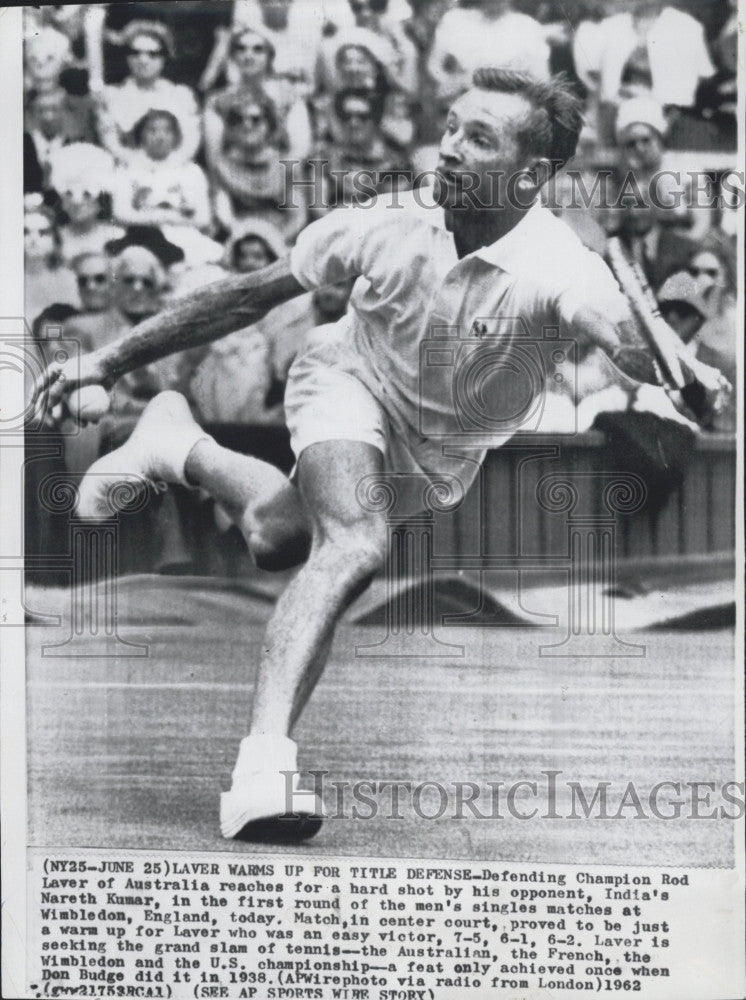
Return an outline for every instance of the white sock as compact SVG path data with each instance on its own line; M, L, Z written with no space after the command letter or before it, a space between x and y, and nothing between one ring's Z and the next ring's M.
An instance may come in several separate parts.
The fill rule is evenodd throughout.
M255 775L270 772L278 775L282 771L297 771L297 744L290 738L280 734L258 734L247 736L241 741L238 758L232 774L234 785Z

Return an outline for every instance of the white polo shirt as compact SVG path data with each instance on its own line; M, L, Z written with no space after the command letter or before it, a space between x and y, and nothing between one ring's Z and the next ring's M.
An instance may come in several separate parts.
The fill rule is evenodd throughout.
M568 226L537 202L507 235L459 260L452 234L445 229L443 210L435 205L430 189L398 194L398 208L383 196L373 207L340 208L302 230L291 253L291 270L300 284L308 290L358 275L347 314L332 329L319 329L317 341L329 336L328 363L360 379L382 406L391 424L419 454L421 467L428 468L427 452L442 454L443 444L494 447L517 432L536 433L547 378L560 381L574 378L573 319L580 305L589 302L615 321L627 315L627 303L609 269L599 256L586 248Z

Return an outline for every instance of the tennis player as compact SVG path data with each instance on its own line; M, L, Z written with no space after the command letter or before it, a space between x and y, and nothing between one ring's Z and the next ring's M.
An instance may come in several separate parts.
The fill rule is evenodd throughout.
M382 567L388 542L383 515L361 505L356 491L363 478L388 471L457 475L465 489L475 474L474 450L445 449L454 426L453 369L444 364L422 374L419 348L435 329L468 332L493 317L499 320L494 348L506 352L518 328L535 336L551 326L580 344L600 346L619 368L638 381L656 381L655 366L639 342L626 300L605 264L539 202L540 189L574 154L581 126L580 104L562 80L539 82L525 74L482 68L449 112L434 188L333 212L303 229L289 257L261 271L207 286L136 328L118 342L83 358L80 368L51 366L44 387L52 403L70 389L90 384L112 385L121 375L166 354L209 341L254 322L279 303L308 290L357 277L348 314L335 324L315 329L290 371L284 407L297 464L289 480L270 464L223 449L196 424L183 397L167 391L150 402L128 442L94 464L80 485L79 516L105 517L107 489L125 473L203 488L233 515L258 565L279 568L304 563L277 603L264 637L248 735L241 741L230 790L221 796L220 825L225 838L267 839L311 836L322 824L321 803L297 786L297 747L290 734L326 663L336 622ZM724 389L721 373L682 356L681 364L714 398ZM293 772L293 795L288 797L285 772Z

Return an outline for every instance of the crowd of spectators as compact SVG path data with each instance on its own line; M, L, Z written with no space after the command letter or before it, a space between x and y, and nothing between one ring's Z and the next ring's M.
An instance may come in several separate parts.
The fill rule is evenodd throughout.
M733 376L735 365L735 294L736 4L730 0L561 0L181 0L177 3L71 4L25 7L25 187L26 318L44 338L44 318L89 349L109 341L174 297L231 273L262 267L287 251L302 228L322 213L393 183L407 185L434 166L447 109L480 64L502 65L541 77L564 71L585 101L586 122L573 168L591 202L578 208L575 184L560 176L547 193L549 205L601 254L610 235L619 235L646 274L672 324L682 323L693 352ZM282 426L282 386L291 361L309 328L343 313L351 290L347 285L308 295L272 313L257 327L133 374L115 387L112 410L91 448L115 447L148 398L169 385L183 390L205 423ZM631 177L642 198L599 199L598 190L620 193ZM662 209L649 190L662 171L672 171L658 195L676 207ZM732 426L726 413L717 429ZM595 183L608 174L608 189Z

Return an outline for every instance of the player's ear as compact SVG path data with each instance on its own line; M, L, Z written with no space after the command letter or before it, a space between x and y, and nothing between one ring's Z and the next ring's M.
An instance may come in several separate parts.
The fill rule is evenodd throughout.
M553 164L551 160L547 158L541 158L533 161L530 166L527 172L532 179L534 186L537 190L543 187L549 181L556 171L556 164Z
M518 199L519 204L529 207L536 194L553 175L555 171L554 166L550 160L545 158L534 159L528 161L520 172L515 175L513 189Z

